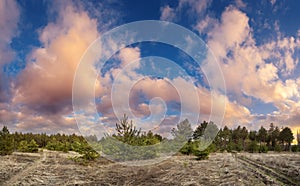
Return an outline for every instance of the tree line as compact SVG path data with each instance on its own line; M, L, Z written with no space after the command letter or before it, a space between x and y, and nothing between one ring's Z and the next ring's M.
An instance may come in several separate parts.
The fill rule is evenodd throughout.
M48 135L44 133L40 134L24 133L16 132L11 134L5 125L0 132L0 155L5 155L10 154L15 151L24 152L38 152L39 148L44 149L67 152L72 151L78 152L82 154L81 159L92 160L99 157L98 151L111 156L116 160L123 160L148 159L156 157L161 153L167 153L174 152L177 148L180 153L188 155L192 154L196 155L198 159L203 159L207 158L209 153L214 152L223 152L242 151L254 153L255 152L264 153L270 151L291 151L295 152L300 151L299 146L291 145L294 138L292 131L289 127L280 128L271 123L268 129L262 127L256 131L250 131L245 127L238 126L232 130L226 126L220 129L212 122L203 121L193 130L190 123L187 119L179 123L171 130L172 139L163 138L160 134L155 134L151 131L143 132L135 127L125 114L123 118L116 124L115 133L111 135L106 134L106 136L99 140L95 135L85 137L74 134L70 135L62 134L56 134Z
M5 125L0 132L0 155L7 155L11 154L15 151L22 152L27 152L34 153L39 151L39 149L44 149L56 151L60 151L64 152L73 151L77 152L82 155L77 157L73 160L91 160L96 158L99 156L88 143L83 136L81 136L74 134L70 135L60 134L61 133L48 135L45 133L38 134L28 133L22 133L20 132L10 133L7 127ZM90 137L93 138L93 136Z

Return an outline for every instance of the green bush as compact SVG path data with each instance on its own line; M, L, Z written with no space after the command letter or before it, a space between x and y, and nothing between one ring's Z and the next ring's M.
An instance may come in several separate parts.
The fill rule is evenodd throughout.
M267 153L268 151L268 147L265 145L261 145L259 148L259 153Z
M194 153L195 157L196 155L196 160L203 160L208 159L209 155L209 151L207 150L202 151L198 150L194 151Z
M293 145L291 148L292 152L298 152L299 151L299 147L297 145Z
M8 155L12 154L13 150L13 139L9 132L8 128L5 125L2 130L0 132L0 154L1 156L6 155Z
M18 149L19 152L27 152L28 146L28 142L26 140L22 140L19 144Z
M28 152L35 153L33 152L38 152L38 147L39 147L35 140L33 138L28 145Z
M26 140L24 140L19 143L18 150L20 152L25 152L34 153L38 152L38 145L34 139L32 139L29 144Z
M282 150L282 149L281 145L276 144L275 148L273 149L277 152L281 152Z
M50 141L49 141L46 146L45 148L49 150L57 151L68 152L70 149L70 143L68 142L61 142L54 140Z
M93 150L88 150L90 151L85 151L82 156L83 159L86 160L91 161L96 159L100 157L100 154Z
M249 151L247 152L254 153L259 151L259 147L256 141L252 141L249 145L247 150Z
M188 155L193 154L197 149L198 148L196 143L194 142L188 141L190 142L188 142L181 148L179 152L183 154Z

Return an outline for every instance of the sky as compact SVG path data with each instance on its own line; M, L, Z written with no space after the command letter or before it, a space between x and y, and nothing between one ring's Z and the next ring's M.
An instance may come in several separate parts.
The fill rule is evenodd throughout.
M87 75L85 81L94 82L96 107L100 123L108 127L113 127L119 116L129 110L134 121L144 129L163 133L168 131L180 121L179 115L185 107L191 115L199 115L199 119L192 123L193 127L203 120L210 120L213 105L217 107L224 119L216 125L221 127L226 125L230 127L245 126L249 129L256 130L263 126L268 128L271 122L280 127L289 126L295 134L300 127L300 67L299 63L300 51L300 29L299 16L300 2L296 0L268 0L256 1L234 0L230 1L216 0L141 1L137 0L127 1L108 0L100 1L25 1L1 0L0 6L0 125L7 125L11 131L57 133L80 133L95 119L87 120L85 126L76 125L79 116L74 115L72 100L72 89L76 70L85 52L94 41L112 29L132 21L155 20L168 21L179 25L191 31L204 41L208 49L213 53L215 62L222 72L205 77L207 68L200 65L185 52L175 47L163 43L147 42L133 43L116 52L105 64L99 73L96 80ZM224 78L226 90L211 94L215 76ZM109 45L116 46L117 41L113 41ZM124 105L128 107L126 111L121 109ZM128 38L133 37L133 33L128 33ZM186 40L191 48L192 41ZM160 56L155 58L146 58L149 56ZM80 91L85 92L85 87Z

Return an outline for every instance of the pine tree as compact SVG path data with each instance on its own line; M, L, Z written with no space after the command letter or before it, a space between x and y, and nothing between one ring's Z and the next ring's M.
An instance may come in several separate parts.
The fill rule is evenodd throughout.
M300 146L300 134L298 130L297 131L297 144L299 148Z
M128 119L128 115L127 117L124 113L124 116L120 123L116 123L116 127L117 133L116 137L119 141L132 145L136 145L134 144L136 139L136 138L140 136L140 134L141 130L137 130L135 126L133 126L132 119L129 123Z
M28 152L35 153L33 152L38 152L38 145L34 139L32 139L28 145Z
M292 141L293 141L294 137L292 132L290 128L286 127L283 129L282 130L279 135L279 139L280 139L283 145L284 147L285 145L285 150L290 150Z
M0 130L0 155L7 155L12 154L13 150L13 139L9 132L8 128L5 125L2 130L1 132Z

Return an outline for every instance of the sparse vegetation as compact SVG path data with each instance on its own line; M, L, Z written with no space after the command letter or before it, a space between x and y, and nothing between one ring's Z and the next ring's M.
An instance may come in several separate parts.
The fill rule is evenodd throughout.
M207 159L210 152L237 152L246 151L252 153L258 152L263 153L270 151L286 151L299 152L299 146L290 144L294 138L291 129L287 127L280 129L271 122L269 130L262 127L257 131L249 131L244 127L239 126L234 129L230 129L226 126L219 130L217 126L212 122L208 122L204 121L198 125L194 132L187 118L179 123L171 132L174 138L172 139L165 139L158 134L155 134L151 131L143 132L135 127L125 114L123 118L119 123L116 123L116 133L110 136L108 135L100 140L94 135L86 137L93 147L86 141L84 137L73 134L72 135L58 134L52 135L28 133L24 134L16 132L11 134L5 125L0 132L0 155L6 155L10 154L14 151L25 152L38 152L38 148L44 148L49 150L66 152L70 151L74 151L82 154L76 159L89 161L94 160L99 157L99 153L94 150L95 147L108 155L113 155L114 159L120 161L149 159L157 157L159 153L164 153L173 152L177 149L181 153L185 155L196 155L198 160Z
M0 155L8 155L12 153L13 151L13 136L11 136L7 127L5 125L2 130L0 132Z

